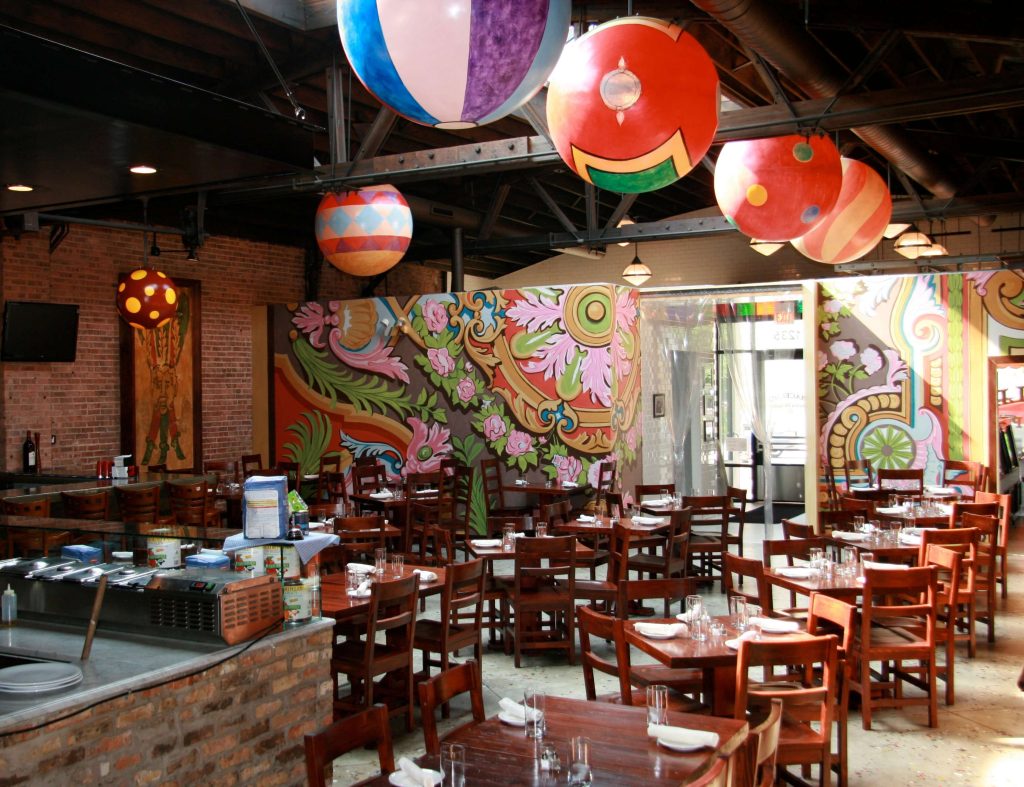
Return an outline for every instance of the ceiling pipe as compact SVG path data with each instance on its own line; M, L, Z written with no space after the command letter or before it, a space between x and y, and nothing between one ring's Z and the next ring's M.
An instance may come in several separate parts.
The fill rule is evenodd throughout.
M832 98L844 87L846 76L816 43L799 27L781 16L775 4L759 0L691 0L693 4L713 17L813 98ZM939 198L953 198L958 187L946 173L899 128L875 125L851 128L853 132L892 164Z

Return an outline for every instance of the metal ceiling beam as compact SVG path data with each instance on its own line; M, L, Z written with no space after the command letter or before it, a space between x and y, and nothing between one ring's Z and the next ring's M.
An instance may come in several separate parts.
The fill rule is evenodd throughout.
M923 269L943 267L953 267L968 264L998 264L1019 262L1024 255L1024 251L1013 251L994 254L986 254L932 257L921 257L916 259L867 260L839 264L832 266L835 271L841 273L871 272L895 269Z
M636 200L638 196L637 194L623 194L614 210L606 223L604 231L605 233L611 229L616 228L620 221L625 217Z
M572 222L557 203L544 188L535 178L530 178L529 182L534 191L536 192L551 213L567 231L569 235L575 239L579 239L581 235Z
M397 119L397 114L387 106L382 106L375 117L366 135L361 142L353 160L354 164L369 158L375 157L395 126Z

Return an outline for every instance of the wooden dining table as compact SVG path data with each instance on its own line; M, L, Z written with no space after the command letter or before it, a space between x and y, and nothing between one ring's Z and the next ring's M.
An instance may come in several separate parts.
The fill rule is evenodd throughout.
M525 785L550 786L566 784L570 738L582 735L589 738L593 784L601 787L648 785L678 785L686 782L715 756L715 749L703 748L689 752L678 752L665 748L647 735L647 708L548 696L545 711L547 730L541 743L554 745L561 762L561 770L556 773L540 770L537 741L526 737L523 728L506 724L496 717L461 726L444 737L445 742L462 744L466 750L465 783L474 787ZM746 721L670 711L667 719L670 725L718 733L720 747L730 744L740 745L747 735L748 727ZM416 760L421 766L438 769L438 756L424 755ZM389 784L386 774L359 784L375 787Z
M785 576L788 567L774 567L764 569L765 579L771 584L809 597L811 592L816 592L835 597L854 604L863 592L863 584L858 581L856 577L836 576L827 579L819 573L804 577Z
M593 490L589 483L567 486L560 482L551 483L532 481L528 481L524 483L502 483L502 489L506 492L525 493L536 497L538 509L555 502L566 499L573 495L588 495Z
M321 603L322 615L339 621L358 616L369 607L370 597L355 597L347 593L347 573L335 573L321 576ZM429 571L437 575L437 580L430 582L420 581L419 595L423 597L442 593L446 579L446 571L444 567L431 567L405 564L400 575L396 576L391 571L390 566L384 571L383 580L373 580L386 582L407 578L416 570Z
M560 534L570 534L580 536L609 536L613 531L612 519L605 515L595 516L594 521L582 521L578 519L559 524L554 528ZM620 517L619 524L635 533L656 533L668 529L671 524L671 518L666 514L657 515L662 521L657 524L646 524L634 521L632 517Z

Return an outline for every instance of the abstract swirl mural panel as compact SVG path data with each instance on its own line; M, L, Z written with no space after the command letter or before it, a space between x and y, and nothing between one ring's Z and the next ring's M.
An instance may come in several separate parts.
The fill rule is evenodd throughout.
M841 476L847 459L868 458L876 468L924 468L926 483L938 481L945 459L968 459L988 463L987 356L1007 355L1024 346L1024 279L1014 272L997 271L964 274L868 277L821 281L818 292L816 368L820 457Z
M275 455L300 461L306 472L314 472L322 456L340 454L343 468L362 455L380 459L393 479L410 472L435 470L448 457L475 467L486 457L499 457L511 474L581 483L594 478L600 460L613 457L625 468L636 463L639 435L640 368L636 290L610 285L589 285L422 295L417 297L318 302L276 306L273 313ZM478 475L472 520L482 530L486 514Z

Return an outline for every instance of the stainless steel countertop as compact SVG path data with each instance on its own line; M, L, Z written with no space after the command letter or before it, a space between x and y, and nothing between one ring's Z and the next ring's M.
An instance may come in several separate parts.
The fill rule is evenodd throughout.
M82 682L66 690L24 696L0 692L0 734L6 734L50 723L87 707L131 691L141 690L210 667L241 652L249 643L229 647L167 638L155 638L98 631L93 642L90 658L84 662L79 659L84 641L84 629L31 621L18 621L13 627L0 627L0 654L69 662L82 669L84 678ZM266 641L275 641L309 634L333 623L333 619L323 618L267 636Z

